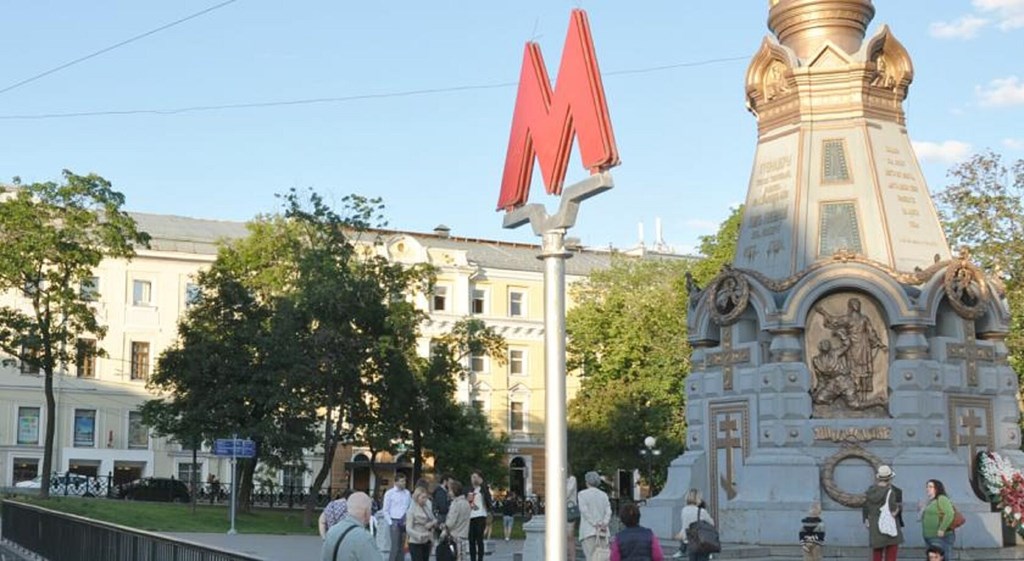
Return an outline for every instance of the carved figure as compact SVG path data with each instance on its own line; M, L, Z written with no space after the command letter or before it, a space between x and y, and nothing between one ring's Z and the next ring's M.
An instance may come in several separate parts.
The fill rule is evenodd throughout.
M850 298L847 302L847 314L832 316L820 306L815 306L815 311L823 316L825 327L832 330L832 334L839 339L841 351L837 351L845 362L845 366L855 382L858 393L858 401L864 405L873 391L874 371L873 361L878 351L887 349L868 317L861 313L861 301L857 298Z
M882 52L879 52L875 59L876 71L873 79L870 85L885 88L895 89L897 82L895 75Z
M831 339L823 339L818 344L819 354L812 359L812 364L817 380L815 387L811 392L813 401L820 404L829 404L839 397L843 398L850 407L855 407L860 402L856 386L850 375L845 355L848 349L848 344L841 343L838 348L833 348Z
M778 61L773 61L769 66L764 79L764 83L765 99L769 101L784 94L788 93L790 89L784 75L785 71L785 65Z
M691 272L687 271L685 274L686 286L687 289L689 306L694 307L699 299L702 289L695 281Z

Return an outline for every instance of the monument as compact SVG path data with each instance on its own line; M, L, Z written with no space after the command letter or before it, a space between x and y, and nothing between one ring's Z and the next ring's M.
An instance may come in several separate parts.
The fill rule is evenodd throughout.
M670 465L667 487L647 505L643 518L663 539L679 531L679 511L688 488L701 489L727 543L794 544L799 519L813 502L821 502L830 545L865 545L867 536L859 511L877 466L891 464L904 495L907 546L923 545L914 514L928 478L940 479L958 508L966 514L969 531L958 532L957 543L969 547L999 547L1003 542L1000 517L972 490L972 464L979 449L998 450L1021 465L1017 376L1008 364L1005 344L1010 318L1003 285L977 268L966 253L950 251L907 133L903 103L914 75L910 55L886 25L865 39L875 9L870 0L771 0L767 35L746 71L746 106L758 121L758 143L734 262L703 288L690 283L689 326L693 369L687 381L687 451Z

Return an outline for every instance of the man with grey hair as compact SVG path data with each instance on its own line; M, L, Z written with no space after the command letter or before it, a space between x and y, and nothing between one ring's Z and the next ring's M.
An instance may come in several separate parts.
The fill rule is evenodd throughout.
M373 538L367 529L371 516L371 506L372 502L369 496L361 492L355 492L348 499L348 508L347 515L339 522L330 528L326 534L321 556L321 561L383 561L383 557L376 547Z
M593 558L594 552L598 545L598 535L608 538L608 527L611 516L611 509L610 502L606 493L599 489L601 481L600 475L594 471L586 472L585 479L588 488L578 493L578 505L580 512L579 537L583 547L585 558L589 561Z

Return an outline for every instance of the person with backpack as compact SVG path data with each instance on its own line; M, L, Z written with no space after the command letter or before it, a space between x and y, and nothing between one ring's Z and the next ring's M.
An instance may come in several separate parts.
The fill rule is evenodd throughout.
M955 508L946 494L943 483L935 479L929 479L926 484L926 492L929 500L924 507L921 516L922 529L924 540L927 546L936 546L942 548L945 559L952 559L952 550L955 538L954 528L957 521Z

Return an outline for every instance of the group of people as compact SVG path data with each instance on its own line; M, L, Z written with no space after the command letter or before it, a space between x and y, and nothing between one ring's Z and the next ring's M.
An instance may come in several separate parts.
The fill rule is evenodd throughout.
M873 561L896 561L899 546L903 541L903 491L892 483L896 473L889 466L883 465L877 469L875 484L867 490L862 516L863 520L869 531L869 539L873 554ZM943 483L935 478L926 482L927 499L918 504L923 538L927 547L928 561L951 561L954 542L957 511L946 493ZM885 519L890 517L896 522L890 530L886 532L887 523Z
M597 472L591 471L585 474L586 489L579 491L576 477L570 476L567 481L567 507L570 513L578 513L578 517L572 515L567 525L568 561L576 561L577 536L582 547L586 561L593 561L599 558L614 561L662 561L664 557L659 541L652 531L639 525L640 510L634 503L625 503L619 509L618 515L624 526L614 537L610 536L609 526L612 512L609 496L599 488L603 480Z
M480 472L473 471L468 488L450 476L442 475L432 491L427 480L419 480L411 493L408 489L405 475L397 475L393 485L385 494L380 509L381 517L389 535L388 561L403 561L406 542L412 561L428 561L433 550L438 561L484 561L484 540L489 531L489 521L495 505L489 488ZM384 561L374 536L373 501L363 492L349 492L326 505L317 525L324 540L321 556L322 561ZM510 536L511 524L505 522L506 537Z

